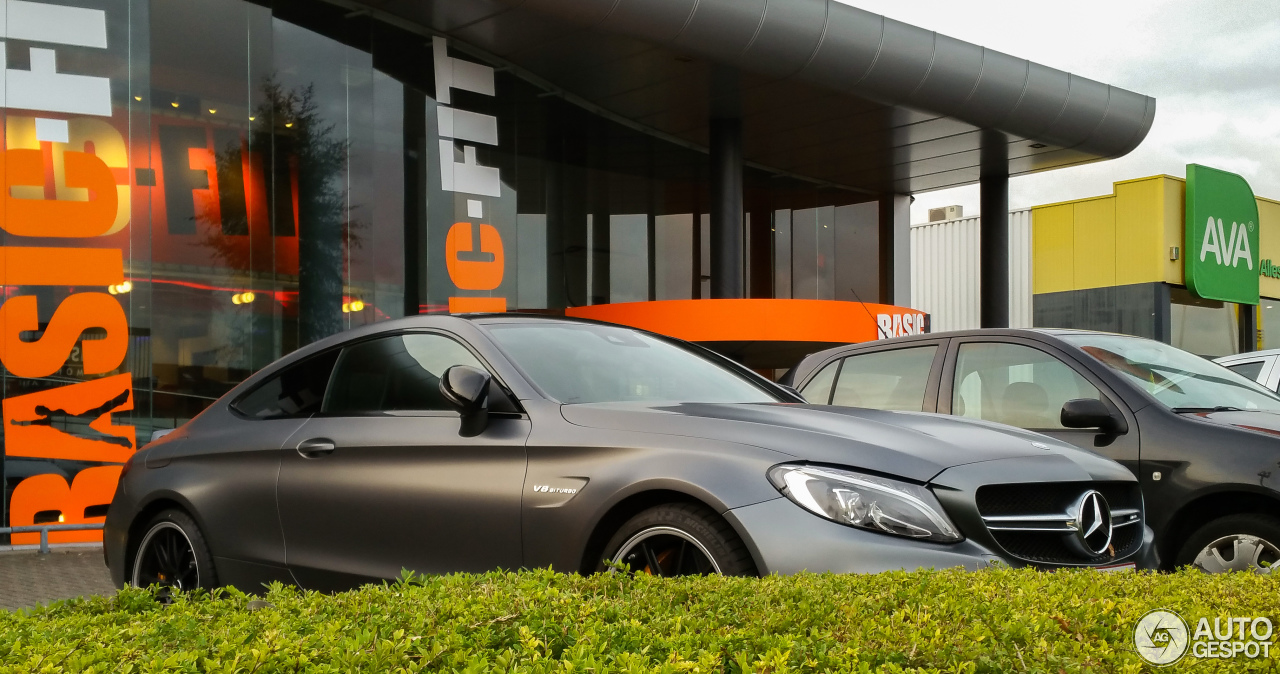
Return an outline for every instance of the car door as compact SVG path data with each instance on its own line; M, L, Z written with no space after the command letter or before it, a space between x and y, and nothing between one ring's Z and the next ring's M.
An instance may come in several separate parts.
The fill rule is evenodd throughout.
M449 407L439 390L439 379L451 365L487 368L460 340L438 332L414 332L381 336L346 346L338 359L319 415L309 420L282 451L278 496L288 566L300 585L328 591L401 574L402 568L425 573L517 568L521 565L520 500L526 465L525 444L531 425L496 383L491 389L491 418L484 432L474 437L460 436L460 415Z
M801 393L810 403L878 409L912 411L935 411L937 403L937 396L946 340L914 341L906 343L886 345L853 353L825 364L802 386Z
M952 339L944 369L942 390L939 396L939 412L1003 423L1048 435L1120 462L1137 475L1139 470L1139 431L1136 420L1121 399L1085 368L1051 345L1016 337ZM1099 432L1095 429L1073 429L1064 427L1059 419L1062 407L1069 399L1096 398L1108 403L1124 415L1129 431L1119 435Z
M318 412L338 352L334 351L318 354L290 364L231 401L226 412L214 410L197 423L206 424L201 431L155 447L144 454L146 467L167 469L172 475L170 484L186 495L197 516L206 526L204 532L222 582L252 590L265 582L290 580L284 561L285 550L276 504L276 487L280 463L280 450L313 413Z

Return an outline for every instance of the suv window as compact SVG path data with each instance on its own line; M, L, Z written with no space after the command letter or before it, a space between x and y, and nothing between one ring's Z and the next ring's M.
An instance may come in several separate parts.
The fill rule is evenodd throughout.
M832 397L831 405L892 410L919 411L923 409L929 376L937 349L936 345L925 346L867 353L846 357L838 373Z
M998 422L1028 429L1062 429L1060 418L1062 406L1069 400L1085 398L1102 399L1101 392L1069 366L1044 351L1022 345L1002 343L969 343L960 346L957 360L952 402L952 414Z
M338 354L337 349L305 360L289 367L261 384L232 403L231 407L242 414L259 419L272 419L309 416L320 411L326 388Z
M445 336L433 334L404 334L380 338L356 344L343 349L324 400L323 413L333 415L366 414L391 411L436 411L451 410L439 389L440 378L450 366L463 365L484 369L483 365L461 344Z
M804 386L800 393L810 404L825 405L829 404L832 386L840 361L836 360L826 366Z
M1253 381L1257 381L1265 364L1265 360L1257 360L1253 361L1241 362L1224 365L1229 369Z

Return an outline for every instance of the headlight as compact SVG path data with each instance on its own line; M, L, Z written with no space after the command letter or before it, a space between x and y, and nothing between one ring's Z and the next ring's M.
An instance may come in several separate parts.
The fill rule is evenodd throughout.
M935 496L924 487L886 478L826 467L783 464L769 470L770 481L793 502L818 515L843 524L916 539L938 542L957 542L962 538L946 516Z

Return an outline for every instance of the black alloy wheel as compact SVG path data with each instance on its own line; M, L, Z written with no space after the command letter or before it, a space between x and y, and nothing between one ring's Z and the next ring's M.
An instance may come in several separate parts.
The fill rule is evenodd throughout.
M720 569L708 552L698 541L682 531L669 527L652 527L638 533L626 542L612 560L615 564L626 563L633 572L666 577L673 576L719 574Z
M152 520L140 542L134 561L130 582L136 587L149 587L153 585L183 591L212 587L216 584L211 557L195 523L184 513L173 509L162 513Z
M631 572L666 577L715 574L734 575L756 575L756 569L747 549L727 522L703 506L682 503L658 506L638 514L622 526L605 547L606 555L600 566L601 572L625 563Z

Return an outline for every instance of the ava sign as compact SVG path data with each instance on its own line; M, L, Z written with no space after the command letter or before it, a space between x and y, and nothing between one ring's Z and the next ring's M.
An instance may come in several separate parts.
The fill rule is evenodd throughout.
M1185 279L1188 289L1202 298L1245 304L1259 304L1259 219L1256 201L1248 183L1239 175L1190 163L1187 167L1185 239Z

